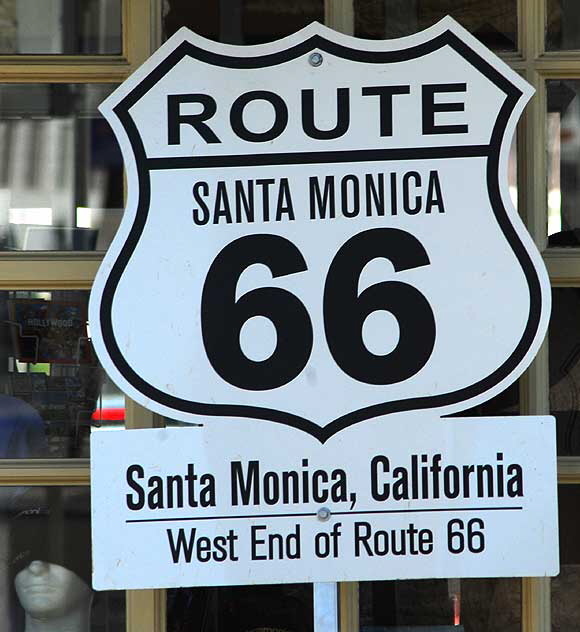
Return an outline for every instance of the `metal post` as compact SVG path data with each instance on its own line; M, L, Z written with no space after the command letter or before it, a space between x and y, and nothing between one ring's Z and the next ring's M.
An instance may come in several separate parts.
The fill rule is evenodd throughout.
M314 632L338 632L338 584L335 582L323 582L313 584L314 596Z

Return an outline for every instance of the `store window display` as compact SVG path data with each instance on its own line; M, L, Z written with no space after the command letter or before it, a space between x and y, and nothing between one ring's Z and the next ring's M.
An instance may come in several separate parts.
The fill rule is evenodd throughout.
M0 291L0 458L9 459L60 458L88 458L90 432L95 428L111 428L124 426L124 396L107 378L97 361L91 345L87 319L88 291L45 291Z
M0 516L0 545L4 550L4 572L0 573L0 584L7 588L0 591L3 602L0 607L0 629L15 632L119 632L124 629L124 614L123 593L95 593L91 587L90 498L88 487L35 487L23 488L3 487L2 492L2 512Z
M116 87L112 84L38 83L1 83L0 88L0 250L13 252L32 251L103 251L107 249L116 231L122 216L123 198L123 182L122 159L117 143L108 125L98 112L98 106Z
M313 624L314 618L312 584L283 584L270 586L243 586L208 588L186 588L169 590L167 605L168 617L167 632L313 632Z
M93 594L91 588L74 572L62 566L38 560L34 560L16 575L14 583L19 602L25 613L25 632L60 632L64 630L72 632L89 632L90 611Z
M49 454L47 438L45 433L43 420L35 409L24 401L9 395L0 394L0 458L5 459L27 458L33 456L45 457Z
M515 51L517 47L517 0L354 0L355 26L355 35L362 38L379 39L391 39L411 34L428 28L447 15L450 15L488 47L496 51Z

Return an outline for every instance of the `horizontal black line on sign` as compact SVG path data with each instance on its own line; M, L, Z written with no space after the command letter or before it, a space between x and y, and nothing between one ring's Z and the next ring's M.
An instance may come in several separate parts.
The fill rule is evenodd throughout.
M485 507L449 508L416 509L382 510L354 511L331 512L331 516L364 515L387 514L423 513L444 512L464 512L505 511L523 510L522 506L507 506L503 507ZM251 515L219 516L208 516L176 518L127 519L126 523L174 522L209 520L255 519L278 518L316 517L317 513L308 512L310 513L298 513Z
M329 151L296 152L280 153L268 153L241 155L204 156L153 158L146 158L146 167L151 170L160 170L225 167L264 166L302 164L348 163L361 162L375 162L395 160L431 159L486 157L491 153L490 145L470 145L466 146L411 148Z

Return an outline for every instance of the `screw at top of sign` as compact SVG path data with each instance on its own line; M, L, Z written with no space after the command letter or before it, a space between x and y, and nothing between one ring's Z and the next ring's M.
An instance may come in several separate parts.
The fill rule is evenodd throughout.
M318 52L314 52L310 54L309 58L309 62L313 67L317 67L323 64L323 56Z
M331 512L329 508L325 507L321 507L317 512L317 516L320 521L327 521L329 520L331 516Z

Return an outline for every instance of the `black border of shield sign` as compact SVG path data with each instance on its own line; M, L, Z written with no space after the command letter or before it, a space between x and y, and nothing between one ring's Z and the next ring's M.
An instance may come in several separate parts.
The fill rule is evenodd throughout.
M148 398L175 410L197 415L239 417L267 420L292 426L308 433L323 442L342 429L364 420L390 413L440 407L465 401L488 391L514 371L531 346L540 326L542 296L539 278L530 257L509 218L501 197L498 176L500 149L509 119L522 93L519 89L468 46L453 31L447 30L429 41L400 51L363 51L340 45L317 34L285 51L254 57L234 57L213 53L184 41L113 109L126 131L136 160L139 182L139 199L135 221L105 284L100 309L100 316L103 339L111 359L125 379ZM150 171L159 169L204 168L245 165L305 164L422 158L459 158L463 157L487 157L487 181L491 204L497 221L513 250L525 274L530 294L530 310L527 323L519 342L508 359L490 375L471 386L448 393L380 403L350 412L321 427L300 416L269 408L230 404L213 404L190 401L167 394L144 381L125 361L116 342L112 325L112 305L117 285L143 231L148 216L150 197ZM147 158L144 145L128 110L140 99L186 55L212 65L230 68L258 68L280 64L315 50L320 50L345 59L367 63L386 64L414 59L433 52L449 45L507 95L493 129L490 144L452 147L292 153L193 157Z

